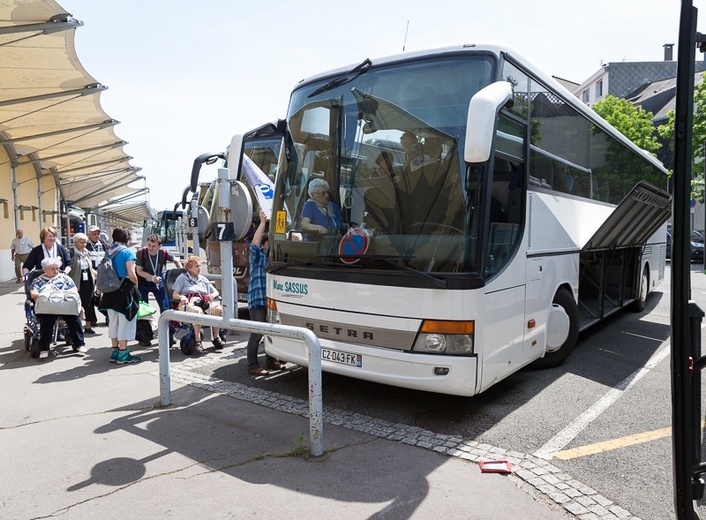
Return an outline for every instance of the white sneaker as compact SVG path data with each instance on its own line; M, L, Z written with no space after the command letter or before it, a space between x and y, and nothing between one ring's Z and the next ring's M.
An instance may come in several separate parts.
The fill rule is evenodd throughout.
M39 359L44 359L48 358L49 354L49 351L47 350L42 350L39 355Z
M85 354L87 353L87 350L85 346L83 345L81 346L79 346L76 350L78 353Z

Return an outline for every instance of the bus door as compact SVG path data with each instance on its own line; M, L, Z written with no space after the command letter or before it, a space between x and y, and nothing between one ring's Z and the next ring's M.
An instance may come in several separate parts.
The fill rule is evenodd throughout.
M522 240L522 226L524 219L524 195L525 191L524 172L524 126L501 115L496 136L496 154L492 162L492 175L486 184L489 191L486 201L488 212L486 233L487 239L485 266L486 288L483 302L484 314L484 351L482 383L484 389L498 380L515 371L523 364L529 355L524 336L526 290L525 281L525 257L517 253Z

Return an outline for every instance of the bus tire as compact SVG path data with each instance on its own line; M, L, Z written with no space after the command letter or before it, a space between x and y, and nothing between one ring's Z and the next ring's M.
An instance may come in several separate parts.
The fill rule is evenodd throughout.
M630 309L634 312L641 312L645 309L647 297L649 292L649 278L648 267L646 264L640 278L640 284L637 298L632 304Z
M557 349L551 352L547 352L543 358L538 359L531 363L529 368L534 369L544 369L557 367L564 363L568 358L573 350L577 342L579 329L579 319L578 308L570 291L563 287L558 290L553 299L553 304L561 308L568 318L568 334L566 339L562 345Z

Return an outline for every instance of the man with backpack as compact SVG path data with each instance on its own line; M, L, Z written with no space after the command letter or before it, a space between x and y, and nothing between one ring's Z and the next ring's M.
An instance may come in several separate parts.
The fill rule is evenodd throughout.
M177 268L182 268L181 261L171 253L165 249L161 248L161 238L157 234L153 234L148 237L147 246L139 249L137 253L136 268L139 282L138 287L142 301L148 302L149 293L152 293L156 300L162 313L169 308L165 305L166 295L162 273L166 266L167 262L173 262Z

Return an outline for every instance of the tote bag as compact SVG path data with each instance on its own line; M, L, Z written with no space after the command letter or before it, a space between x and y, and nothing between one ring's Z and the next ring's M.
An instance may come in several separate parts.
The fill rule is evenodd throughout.
M35 314L68 315L78 315L81 308L81 302L79 293L76 289L62 290L51 284L40 290L35 307Z

